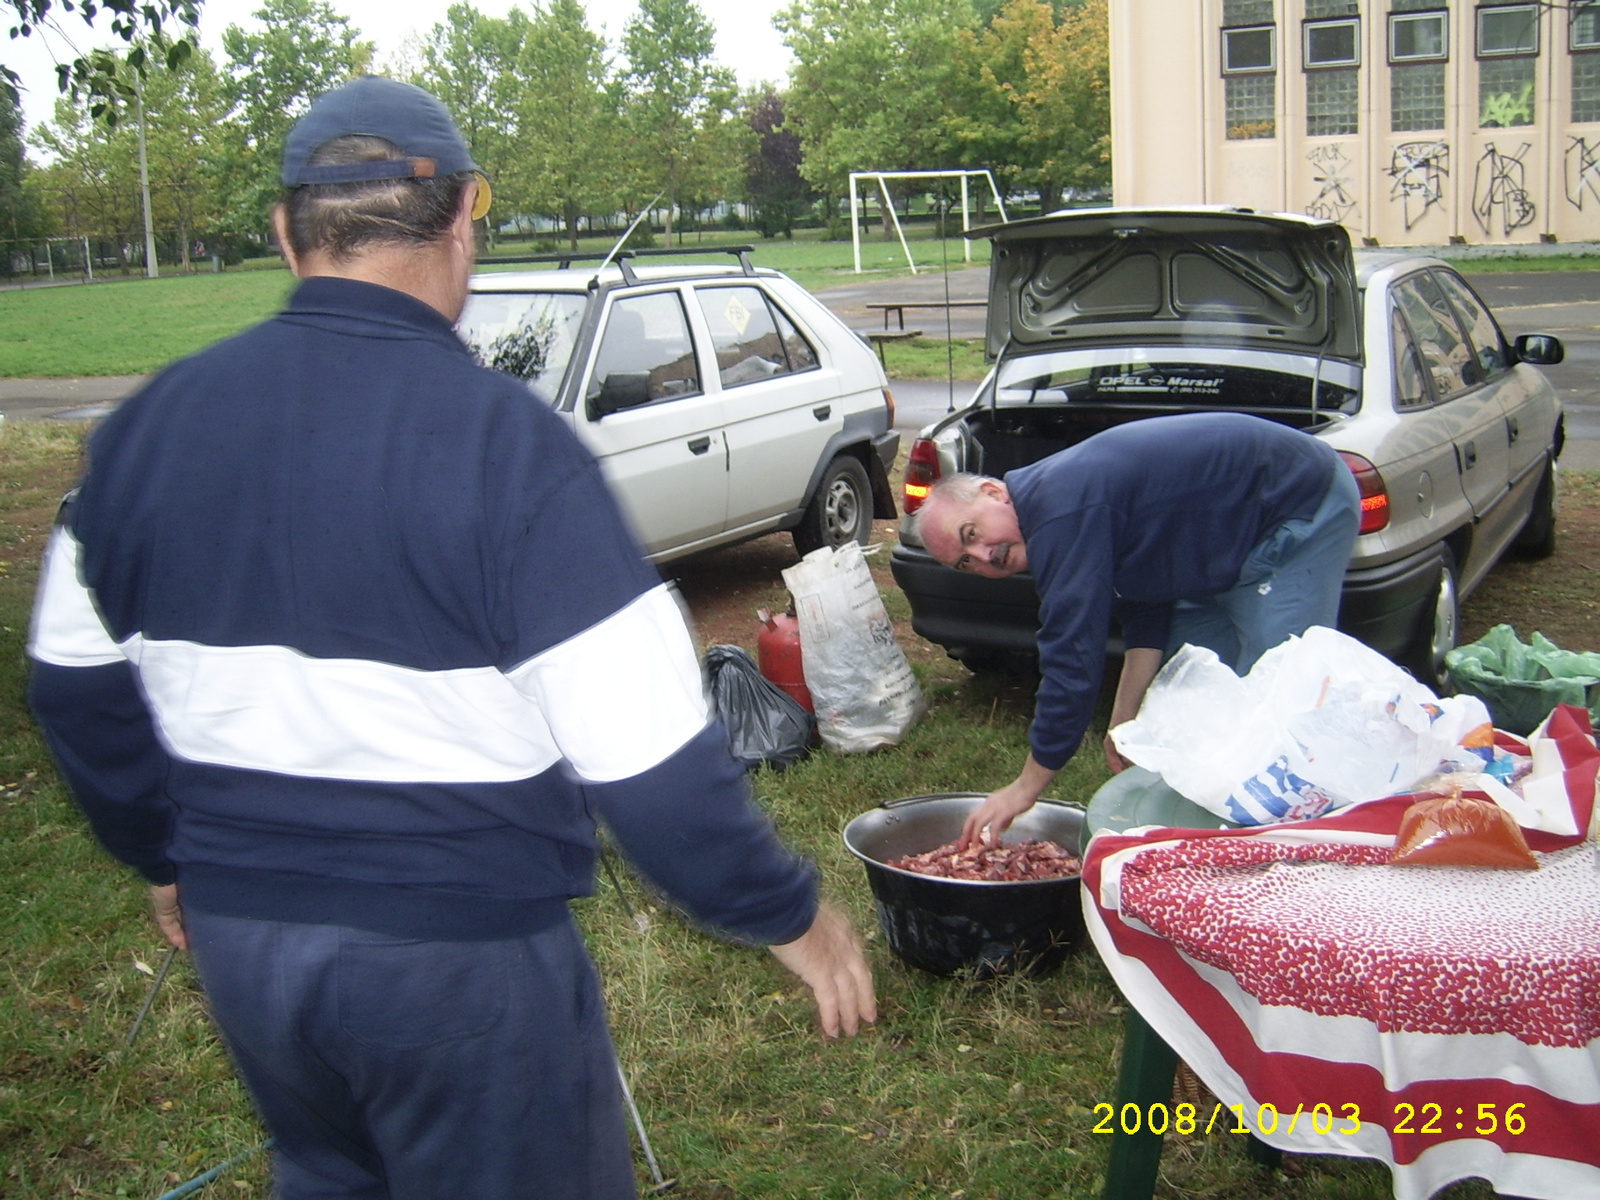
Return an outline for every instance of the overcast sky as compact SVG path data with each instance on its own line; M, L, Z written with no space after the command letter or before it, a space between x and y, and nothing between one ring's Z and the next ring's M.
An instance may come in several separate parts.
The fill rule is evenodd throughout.
M787 5L787 0L699 0L700 6L717 31L717 59L735 71L742 85L785 81L792 58L772 25L772 15ZM380 65L398 50L410 32L424 35L443 19L450 0L330 0L335 11L347 16L365 39L375 42ZM53 63L75 56L60 39L44 42L37 36L0 42L0 61L19 73L27 90L23 94L24 117L29 130L50 119L57 94ZM261 0L206 0L201 11L201 42L221 64L224 59L220 37L229 24L255 25L250 13L261 6ZM602 33L615 50L627 20L637 10L636 0L584 0L591 28ZM82 50L116 41L115 36L87 29L76 14L61 13L60 22ZM476 8L489 15L500 16L511 8L514 0L476 0ZM97 28L110 26L104 14L97 21ZM36 161L40 152L30 149Z

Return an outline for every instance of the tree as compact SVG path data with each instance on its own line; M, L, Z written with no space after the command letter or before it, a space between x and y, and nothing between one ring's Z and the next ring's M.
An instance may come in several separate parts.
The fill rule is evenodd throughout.
M25 186L30 169L23 141L23 117L15 96L0 95L0 239L12 242L11 251L16 252L20 240L38 236L43 232L44 222L32 188ZM11 257L9 253L0 258L0 262L9 276Z
M56 66L59 89L74 100L87 95L92 116L115 127L121 106L134 96L126 67L141 75L153 61L175 70L194 50L201 0L75 0L5 0L15 18L10 37L30 37L45 30L66 37L52 15L53 10L77 11L90 30L97 15L109 11L111 32L131 47L126 59L107 49L78 53ZM0 95L16 104L20 79L13 70L0 64Z
M714 63L715 31L695 0L640 0L639 12L624 27L623 48L629 66L623 77L623 109L631 141L630 158L666 196L666 237L672 237L674 211L685 197L725 196L737 192L746 131L734 114L736 87L733 72Z
M1086 0L1068 11L1049 36L1036 36L1029 44L1026 61L1032 83L1029 92L1018 103L1030 143L1037 154L1041 194L1047 209L1054 204L1060 186L1100 190L1110 185L1110 102L1107 0Z
M514 152L507 179L528 210L554 215L564 225L571 248L576 250L579 219L600 209L613 210L619 206L621 188L616 101L606 88L609 70L604 41L587 27L585 10L579 0L552 0L548 8L536 9L524 40L517 70L523 82Z
M421 49L421 66L411 81L433 93L450 110L473 156L494 184L496 199L505 211L519 200L508 172L517 134L517 119L525 84L518 66L530 27L529 17L514 6L504 18L487 17L466 2L449 6L446 21L435 25Z
M153 225L171 238L174 255L187 267L192 238L210 234L221 215L213 164L226 153L228 101L211 57L202 49L174 70L151 64L139 85L144 110ZM142 216L137 161L138 126L129 120L112 127L96 119L86 98L65 97L57 102L53 121L36 131L33 139L57 157L44 178L63 226L75 234L113 239L124 271L129 267L128 245L142 241ZM124 62L121 79L133 88L136 72Z
M784 99L769 86L747 98L744 116L755 138L746 166L746 190L754 209L756 225L762 236L770 238L780 233L792 238L793 223L810 196L810 190L800 171L802 149L799 136L784 124Z
M282 152L289 129L316 97L364 71L372 58L372 44L359 40L359 32L325 0L267 0L252 14L263 26L255 31L231 24L222 36L227 61L228 92L241 136L239 157L229 164L231 205L236 228L264 228L269 211L278 194Z
M62 227L71 234L112 240L124 275L130 272L130 247L142 239L135 133L126 122L114 127L95 119L84 99L68 95L57 100L52 121L34 129L31 140L56 158L44 171L44 186L56 208Z
M963 32L976 28L967 0L799 0L775 19L796 59L786 118L800 134L805 153L801 171L814 186L834 196L844 194L851 171L933 169L959 166L960 146L951 124L966 95L961 72Z

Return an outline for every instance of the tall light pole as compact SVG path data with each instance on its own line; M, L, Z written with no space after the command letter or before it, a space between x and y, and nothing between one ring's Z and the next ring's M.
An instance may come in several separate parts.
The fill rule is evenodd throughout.
M146 276L155 279L158 275L155 240L153 230L146 150L145 110L142 101L142 75L135 73L135 85L138 120L138 148L140 181L142 198L146 259Z

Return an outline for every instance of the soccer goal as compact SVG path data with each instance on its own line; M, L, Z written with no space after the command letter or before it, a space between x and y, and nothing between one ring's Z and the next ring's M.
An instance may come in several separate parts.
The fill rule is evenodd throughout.
M887 171L853 172L849 174L853 248L855 273L862 273L860 227L861 201L861 184L864 180L868 187L875 181L881 193L884 210L890 217L913 275L919 272L888 190L888 180L913 179L960 179L962 223L963 233L970 228L970 180L976 177L987 182L1002 221L1008 220L1002 198L991 172L987 169L957 170ZM971 262L971 244L963 239L964 261Z

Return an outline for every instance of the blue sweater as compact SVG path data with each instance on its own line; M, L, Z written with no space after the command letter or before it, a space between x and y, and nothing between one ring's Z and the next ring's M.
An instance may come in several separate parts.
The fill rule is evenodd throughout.
M640 556L594 461L563 423L514 379L478 367L442 315L408 295L360 282L317 277L301 284L278 317L169 368L105 422L92 440L88 471L51 543L34 618L31 702L63 771L103 844L154 883L179 882L183 903L221 915L325 923L452 941L518 936L563 920L566 900L592 891L598 815L639 868L701 921L753 942L786 942L806 930L816 910L813 872L785 850L753 806L720 726L708 722L697 655L676 599Z
M1263 419L1237 414L1190 414L1134 421L1112 428L1006 477L1041 604L1040 655L1042 676L1030 738L1035 761L1057 770L1074 754L1091 720L1099 691L1113 611L1120 617L1127 647L1165 649L1173 601L1217 594L1233 587L1251 550L1278 524L1314 515L1342 464L1333 448L1303 433Z

